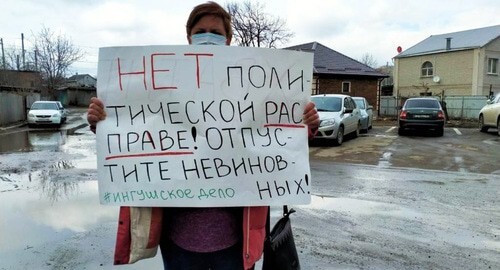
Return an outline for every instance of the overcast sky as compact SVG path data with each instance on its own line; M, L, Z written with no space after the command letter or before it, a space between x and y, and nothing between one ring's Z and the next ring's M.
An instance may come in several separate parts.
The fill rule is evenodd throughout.
M431 35L447 33L478 28L500 24L500 0L477 0L473 1L449 0L398 0L356 0L352 1L338 0L260 0L266 13L285 20L289 29L296 35L285 46L291 46L316 41L338 52L358 60L365 54L371 54L379 65L392 64L392 59L397 53L396 49L399 45L405 50ZM44 26L57 33L63 34L86 54L85 58L73 65L70 69L71 73L96 75L98 48L110 46L155 45L173 45L186 44L185 23L190 12L194 6L205 1L182 0L177 1L163 0L2 0L0 11L0 36L3 40L5 50L21 47L21 33L25 33L25 50L30 51L33 37ZM228 2L241 2L245 0L222 0L217 2L223 6Z

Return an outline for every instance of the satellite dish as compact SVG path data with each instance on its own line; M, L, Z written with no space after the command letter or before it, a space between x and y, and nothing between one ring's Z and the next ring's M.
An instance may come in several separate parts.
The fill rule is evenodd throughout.
M433 77L433 81L436 83L439 83L441 79L440 78L440 77L436 75L436 76Z

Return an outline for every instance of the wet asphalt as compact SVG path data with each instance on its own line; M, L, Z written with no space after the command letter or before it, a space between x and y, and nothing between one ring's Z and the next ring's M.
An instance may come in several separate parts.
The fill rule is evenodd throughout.
M328 142L314 142L310 144L310 159L313 195L311 204L291 206L298 210L291 217L302 269L500 269L500 138L494 133L481 133L473 128L446 128L444 137L435 137L428 134L400 137L393 126L376 126L362 137L347 139L341 147L331 147ZM23 126L0 132L0 203L4 208L0 215L0 269L113 269L111 255L113 247L117 208L98 205L95 164L95 136L87 130L83 111L74 111L73 117L61 130L50 127L29 130ZM119 269L160 269L160 260L156 258ZM281 208L272 207L273 221L279 217Z

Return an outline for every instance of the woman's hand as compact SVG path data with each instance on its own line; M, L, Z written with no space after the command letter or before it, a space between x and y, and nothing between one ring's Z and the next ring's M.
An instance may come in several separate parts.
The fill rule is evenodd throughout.
M316 129L319 125L320 119L319 121L319 116L315 107L314 103L310 101L305 107L304 110L303 118L304 124L309 125L307 126L311 129Z
M90 126L90 129L95 133L95 129L98 122L105 119L106 115L105 111L104 110L104 105L101 100L95 97L92 97L89 106L87 113L87 120Z

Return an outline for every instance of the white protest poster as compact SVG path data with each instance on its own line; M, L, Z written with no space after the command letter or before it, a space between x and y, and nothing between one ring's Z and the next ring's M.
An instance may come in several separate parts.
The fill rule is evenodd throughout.
M192 207L282 205L287 204L309 204L311 185L308 146L308 130L302 119L304 108L310 98L313 57L312 53L284 50L222 46L187 46L146 46L101 48L99 53L97 94L105 105L106 119L96 125L99 193L101 204L132 206L157 206Z

